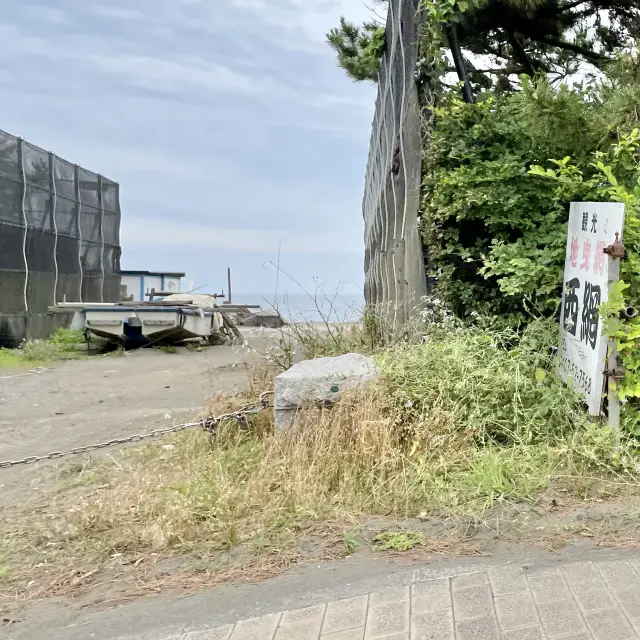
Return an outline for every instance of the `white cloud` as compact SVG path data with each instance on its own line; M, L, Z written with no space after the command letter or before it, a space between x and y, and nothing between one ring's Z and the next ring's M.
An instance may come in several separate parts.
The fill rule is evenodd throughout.
M34 0L10 4L0 26L0 65L10 76L0 76L4 127L74 163L102 173L121 183L122 247L128 261L142 268L178 253L199 280L206 276L215 260L229 261L251 284L266 255L276 255L282 239L290 271L307 279L320 273L335 280L360 277L363 251L361 201L375 88L352 83L336 65L334 55L324 41L326 31L337 23L341 14L356 22L370 17L365 0L97 0ZM66 14L72 21L59 29L51 25ZM27 15L40 2L40 17Z
M350 237L341 232L323 232L313 231L307 232L266 229L223 229L212 226L173 220L130 217L123 219L121 233L123 242L128 246L150 246L167 248L174 246L201 248L209 250L217 249L253 253L277 253L281 246L282 253L291 254L357 254L362 253L359 246L354 247Z
M36 5L34 6L27 6L23 8L29 13L31 17L53 25L65 25L71 22L68 14L61 10L53 7L49 7L41 5Z
M109 5L96 4L91 6L91 12L98 16L120 20L145 20L145 14L140 10Z
M228 91L246 94L257 94L261 89L252 77L236 72L222 65L195 57L177 57L171 60L154 57L122 54L118 55L109 55L93 54L88 59L102 71L126 77L139 87L175 89L185 84L218 91Z

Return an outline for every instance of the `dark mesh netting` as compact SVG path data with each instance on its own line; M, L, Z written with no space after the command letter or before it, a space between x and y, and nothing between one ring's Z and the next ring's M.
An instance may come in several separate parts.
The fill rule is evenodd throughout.
M0 345L14 346L24 339L45 337L58 327L64 317L48 313L48 307L63 300L70 302L115 302L119 299L120 281L120 245L119 241L120 211L118 184L57 157L9 134L0 131Z

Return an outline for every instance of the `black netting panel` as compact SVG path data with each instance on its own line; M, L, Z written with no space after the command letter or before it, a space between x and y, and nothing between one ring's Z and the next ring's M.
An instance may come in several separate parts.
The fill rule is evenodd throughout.
M53 198L51 192L35 186L27 185L26 189L24 209L28 227L36 229L43 229L54 232L53 209Z
M22 145L23 167L25 180L27 184L37 186L45 190L51 190L51 184L50 159L49 154L25 142Z
M16 181L21 181L21 172L19 163L18 140L14 137L0 131L0 175L10 178Z
M92 274L102 274L101 260L102 254L102 245L97 242L87 242L83 240L81 246L80 258L82 266L83 275ZM92 301L100 301L100 296L99 296Z
M25 269L23 253L24 227L10 224L0 221L0 271L9 270L23 271ZM0 272L0 282L4 274ZM0 306L3 300L0 296Z
M25 273L22 271L2 271L0 279L0 294L2 301L2 313L11 313L24 312L24 295Z
M80 221L81 235L83 242L101 242L101 235L100 228L101 214L98 208L87 205L83 201L80 214Z
M120 212L118 184L72 164L28 143L0 131L0 345L15 345L25 337L42 338L68 320L48 313L48 307L58 301L113 302L120 298L120 249L119 242Z
M76 202L75 168L72 164L56 157L54 167L55 185L57 196L66 198Z
M119 215L105 210L103 218L103 237L105 245L110 245L119 246Z
M103 278L99 275L84 275L82 282L82 299L89 301L99 301L103 290Z
M58 235L57 239L56 254L58 270L59 275L63 274L68 275L77 275L79 280L80 274L80 243L77 239L62 235ZM76 287L76 298L73 300L79 300L78 293L79 290Z
M58 235L63 235L71 237L75 239L78 237L77 222L77 212L78 206L76 202L59 196L56 197L55 216L56 226Z
M26 251L29 273L34 272L55 272L54 249L55 241L56 237L54 233L37 229L28 229L26 236ZM51 304L50 298L47 304Z
M83 205L87 205L91 207L98 207L99 187L99 175L84 169L80 168L78 170L78 175L80 191L80 199Z
M120 215L119 196L119 186L118 184L103 178L102 189L103 207L105 211L111 212Z
M0 174L0 221L11 222L15 224L23 224L23 216L21 211L22 191L22 184L11 178L7 178Z

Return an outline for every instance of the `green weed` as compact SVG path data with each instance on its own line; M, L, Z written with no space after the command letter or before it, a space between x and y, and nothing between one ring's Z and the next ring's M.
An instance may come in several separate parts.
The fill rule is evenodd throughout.
M424 535L420 532L411 532L386 531L376 534L373 540L374 544L374 549L378 551L406 551L414 548L422 543L424 539Z
M362 543L360 538L359 531L349 530L344 533L342 540L345 552L350 555L357 551L361 547Z

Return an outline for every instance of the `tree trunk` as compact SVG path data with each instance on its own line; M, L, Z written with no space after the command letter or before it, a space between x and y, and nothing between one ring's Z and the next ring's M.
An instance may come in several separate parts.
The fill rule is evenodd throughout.
M475 101L468 75L465 62L459 42L458 38L457 25L453 23L447 27L447 36L454 63L459 80L463 83L462 94L464 102L472 105Z

